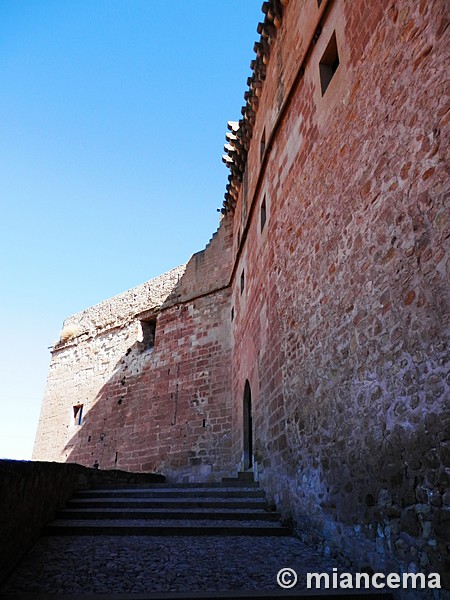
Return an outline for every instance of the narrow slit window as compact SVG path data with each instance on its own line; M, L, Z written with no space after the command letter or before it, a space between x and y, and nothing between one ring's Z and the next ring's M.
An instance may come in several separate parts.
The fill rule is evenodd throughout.
M83 417L83 404L81 404L73 406L73 424L79 427L82 423Z
M243 293L245 286L245 271L243 270L241 274L240 285L240 290L241 294Z
M155 344L156 324L156 318L152 319L140 321L141 326L142 336L142 347L143 351L154 348Z
M261 232L263 231L266 221L267 217L266 206L266 198L264 197L261 205L260 214L260 228Z
M262 160L265 151L266 145L265 129L264 129L261 136L260 147L260 160Z
M320 79L322 96L324 95L339 65L339 58L335 31L333 33L319 64Z

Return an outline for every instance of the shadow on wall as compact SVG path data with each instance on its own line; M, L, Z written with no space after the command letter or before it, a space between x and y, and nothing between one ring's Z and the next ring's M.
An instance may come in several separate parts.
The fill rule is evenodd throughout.
M158 453L159 435L155 435L157 429L164 431L168 426L173 427L173 421L170 417L167 405L163 408L160 401L160 395L165 398L170 398L168 378L164 385L156 379L151 381L154 349L143 350L141 342L135 342L114 366L114 375L101 389L89 407L78 404L74 406L72 434L64 449L63 454L68 462L75 462L88 466L109 469L122 465L131 470L142 471L156 471L160 461L165 459L164 455Z
M94 399L89 399L89 406L78 404L73 406L72 434L62 453L65 460L103 469L120 468L132 471L159 471L179 479L215 479L229 472L231 448L230 344L229 331L224 321L229 309L229 298L228 277L227 260L211 261L211 253L222 252L230 237L227 229L222 236L215 235L205 251L195 254L189 262L185 273L167 298L159 311L141 321L141 325L148 325L147 331L143 330L143 340L134 342L115 363L112 376L101 388ZM89 341L78 344L79 355L89 349ZM197 288L199 292L194 298L193 293Z
M145 348L143 342L136 342L115 365L113 377L103 386L89 409L79 418L82 407L74 406L74 433L65 447L64 452L67 461L104 469L121 468L133 471L157 471L169 474L174 471L184 474L210 475L206 465L223 463L228 449L228 439L222 435L214 435L211 422L214 405L210 402L203 403L199 393L194 388L196 378L191 366L201 359L196 348L186 348L177 363L159 362L158 341L155 348ZM182 314L188 311L182 306L177 311Z

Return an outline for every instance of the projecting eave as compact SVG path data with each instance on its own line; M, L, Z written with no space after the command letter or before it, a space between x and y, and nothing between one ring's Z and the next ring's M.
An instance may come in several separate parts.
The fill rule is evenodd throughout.
M264 2L261 9L265 16L264 21L259 23L257 29L260 39L254 45L255 58L251 61L250 67L254 73L247 80L248 88L244 94L245 103L241 110L242 118L238 121L229 121L226 137L227 142L224 147L225 153L222 160L230 170L222 207L218 210L223 214L234 211L243 179L250 144L252 137L261 94L266 75L266 67L270 59L271 49L282 21L284 9L290 0L270 0Z

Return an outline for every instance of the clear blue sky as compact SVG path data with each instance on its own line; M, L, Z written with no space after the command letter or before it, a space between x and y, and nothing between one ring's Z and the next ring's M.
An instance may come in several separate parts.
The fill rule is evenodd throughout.
M217 227L228 171L221 161L227 121L239 119L255 39L257 23L263 18L258 0L0 0L0 264L2 284L0 298L0 385L0 457L30 459L50 358L49 346L58 338L63 320L68 316L156 276L188 260L192 253L203 248Z

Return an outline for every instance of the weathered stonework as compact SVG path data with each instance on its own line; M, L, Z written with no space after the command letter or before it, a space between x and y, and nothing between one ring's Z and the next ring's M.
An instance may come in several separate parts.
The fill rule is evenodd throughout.
M230 124L224 161L231 168L220 229L207 249L193 257L167 299L160 298L154 352L142 352L138 336L139 313L155 308L148 299L138 300L131 311L105 303L67 321L84 331L55 349L37 444L37 456L111 467L116 466L132 470L159 469L170 478L208 479L250 465L286 516L292 515L298 534L329 552L346 555L359 567L386 571L438 571L449 588L450 458L450 208L447 166L449 105L443 76L449 47L445 0L392 2L387 0L329 1L274 0L263 5L265 16L241 121ZM87 402L86 423L68 434L66 421L75 402ZM243 409L251 391L251 427ZM123 295L123 303L129 303L134 291ZM250 427L250 446L243 430Z
M255 455L261 480L287 512L292 512L300 535L322 542L325 550L343 551L361 565L376 569L435 570L448 573L449 496L450 302L450 205L445 161L448 144L448 108L443 87L445 2L333 2L323 18L312 3L289 2L268 65L247 159L248 187L240 193L235 212L235 272L232 301L235 313L232 335L235 461L242 457L242 402L245 380L251 382ZM334 31L337 39L340 64L322 98L318 64ZM291 53L295 39L306 59L302 76L296 82ZM260 207L265 197L267 221L261 233ZM269 146L261 159L259 143L264 131ZM310 32L321 31L319 38L308 47ZM245 289L241 293L240 276L245 271ZM280 111L286 101L289 105L280 118Z
M230 254L230 227L225 222L204 252L195 254L188 264L67 319L62 330L75 336L55 346L33 456L37 460L68 461L103 468L121 468L137 471L163 471L165 475L174 479L202 480L219 477L230 470L231 426L231 400L228 387L230 376L230 340L228 327L229 291L223 276ZM142 327L150 317L156 320L154 346L146 345ZM77 410L82 406L81 425Z

